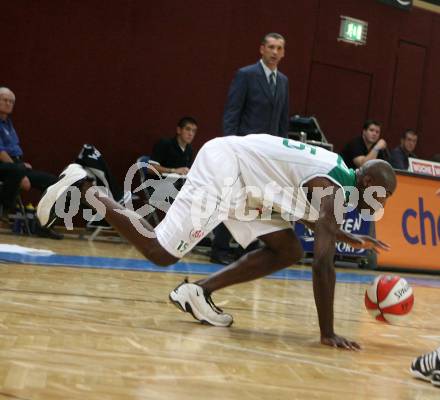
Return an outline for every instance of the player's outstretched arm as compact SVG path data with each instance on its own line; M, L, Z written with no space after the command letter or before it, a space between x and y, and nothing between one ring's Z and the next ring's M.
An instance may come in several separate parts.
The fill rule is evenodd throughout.
M367 235L358 235L347 232L339 228L336 234L336 241L340 242L344 242L350 245L355 248L359 248L370 249L377 253L380 250L390 251L390 246L386 243ZM313 231L315 231L316 223L311 221L301 220L298 222L300 222ZM439 192L440 195L440 189Z
M384 250L386 251L390 250L390 246L386 243L367 235L358 235L347 232L339 228L336 234L336 241L340 242L344 242L350 245L355 248L359 248L370 249L376 252L380 250ZM303 224L308 228L315 231L316 223L311 221L299 220Z
M336 236L336 240L339 241L344 242L351 245L352 247L357 248L370 249L377 253L379 251L389 251L390 247L388 244L370 236L366 235L358 235L354 234L341 230L340 229Z
M321 202L319 217L315 225L314 260L312 265L313 277L313 289L321 333L321 343L325 345L352 350L357 350L361 348L356 342L349 340L335 334L334 329L334 309L333 309L336 278L333 261L336 239L339 229L334 213L334 195L324 197Z

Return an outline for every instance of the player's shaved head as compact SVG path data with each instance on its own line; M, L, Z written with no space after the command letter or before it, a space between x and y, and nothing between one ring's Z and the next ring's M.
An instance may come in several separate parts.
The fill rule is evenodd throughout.
M359 172L359 176L364 182L366 184L384 187L389 195L393 194L396 188L397 184L396 176L395 172L389 163L385 161L378 159L370 160L366 162L360 167Z
M366 161L356 172L356 185L360 195L357 207L361 211L369 211L375 214L379 209L384 207L387 200L396 190L397 182L395 172L389 163L379 159Z

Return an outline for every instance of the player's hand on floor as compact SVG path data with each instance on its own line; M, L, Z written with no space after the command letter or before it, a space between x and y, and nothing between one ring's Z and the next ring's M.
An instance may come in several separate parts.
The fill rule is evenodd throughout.
M361 349L360 345L357 343L353 341L347 339L341 336L334 334L331 336L321 336L321 343L332 347L342 348L344 349L357 351Z
M380 250L388 251L390 250L390 246L386 243L367 235L359 235L358 238L359 238L363 241L362 248L366 249L370 249L376 252Z
M346 242L355 248L371 249L377 253L379 250L383 250L387 251L390 250L390 246L387 244L370 236L366 235L361 235L347 234L347 238Z

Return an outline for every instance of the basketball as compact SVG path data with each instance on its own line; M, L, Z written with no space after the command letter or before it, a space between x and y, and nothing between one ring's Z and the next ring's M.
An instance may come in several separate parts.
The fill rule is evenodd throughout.
M397 324L405 318L412 309L414 302L413 290L406 280L399 276L379 275L367 289L365 293L365 305L368 311L376 320L393 324Z

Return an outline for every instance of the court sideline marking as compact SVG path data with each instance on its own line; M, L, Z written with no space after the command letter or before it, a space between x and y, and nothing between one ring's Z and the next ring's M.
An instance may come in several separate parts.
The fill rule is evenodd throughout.
M4 252L0 252L0 262L7 262L52 267L68 267L102 269L127 270L185 274L198 274L205 275L214 273L224 266L213 264L180 262L168 267L159 267L146 260L105 257L62 255L57 254L48 256L39 256ZM267 279L294 280L299 280L312 281L312 270L296 269L287 268L270 275ZM384 272L376 271L371 271L371 273L364 274L344 272L337 272L337 276L338 282L345 283L362 283L367 284L372 282L377 276ZM432 278L428 278L406 277L409 283L423 286L440 288L440 279Z

